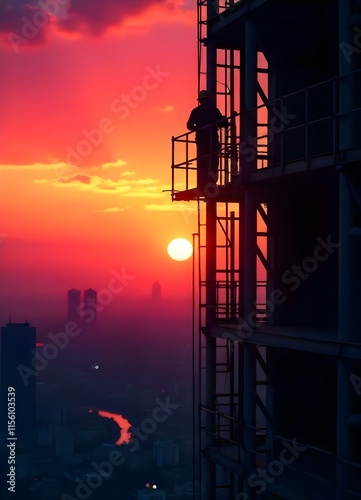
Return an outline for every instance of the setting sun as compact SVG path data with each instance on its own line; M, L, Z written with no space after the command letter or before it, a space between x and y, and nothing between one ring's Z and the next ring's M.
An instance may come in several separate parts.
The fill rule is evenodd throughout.
M193 252L193 248L191 243L186 239L182 238L178 238L171 241L168 245L167 249L169 256L173 259L178 261L182 261L186 260L190 258Z

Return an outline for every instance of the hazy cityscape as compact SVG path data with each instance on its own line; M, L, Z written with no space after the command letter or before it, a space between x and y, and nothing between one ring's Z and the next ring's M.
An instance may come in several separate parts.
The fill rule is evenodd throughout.
M17 321L15 317L2 326L2 396L6 396L9 383L9 347L5 340L11 335L14 343L18 341L17 332L24 340L24 345L10 346L17 354L16 405L16 499L59 499L66 500L87 498L117 500L156 498L191 498L193 489L192 480L192 380L191 357L191 307L188 299L171 301L161 296L161 285L155 281L145 299L117 298L111 314L101 310L96 291L68 290L65 319L39 321L40 327L35 324ZM34 340L32 327L36 327L36 344L31 361L25 347L29 348ZM15 498L9 489L9 485L2 484L1 498ZM37 398L31 402L23 396L33 390ZM1 458L7 469L8 449ZM7 407L3 398L2 407Z

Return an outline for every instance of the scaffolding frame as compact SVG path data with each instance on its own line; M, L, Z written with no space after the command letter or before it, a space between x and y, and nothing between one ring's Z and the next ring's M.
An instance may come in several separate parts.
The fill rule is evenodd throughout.
M353 310L361 296L360 282L355 276L361 277L361 178L356 165L361 159L361 140L349 130L361 117L361 102L348 100L347 89L360 88L361 71L348 68L336 76L273 99L269 98L265 57L257 46L252 19L252 10L267 2L263 0L231 2L198 0L198 90L207 88L217 106L229 120L231 126L221 133L220 176L215 195L201 196L194 186L196 166L195 140L192 131L172 138L172 201L196 200L198 205L197 260L193 276L198 292L194 296L193 316L195 325L193 343L194 369L194 499L201 500L274 498L301 499L303 480L319 495L322 491L338 500L361 497L357 480L361 471L361 456L356 459L351 454L351 440L347 427L355 400L349 379L361 365L361 344L356 334L357 318ZM275 289L275 218L272 209L272 197L264 183L292 177L296 174L310 174L315 171L330 171L336 168L339 172L339 241L341 248L338 272L341 278L337 332L328 332L329 338L316 328L310 333L301 327L295 329L279 326L269 305ZM293 352L318 353L336 360L338 397L337 406L337 446L335 452L300 440L298 446L307 450L297 463L282 463L284 479L257 489L250 479L260 469L275 463L282 453L294 445L294 440L275 431L274 398L275 367L269 361L274 348L289 349ZM242 47L233 48L214 36L218 27L244 16ZM320 467L307 468L307 461L326 464L324 470ZM315 104L318 99L327 104L319 113Z

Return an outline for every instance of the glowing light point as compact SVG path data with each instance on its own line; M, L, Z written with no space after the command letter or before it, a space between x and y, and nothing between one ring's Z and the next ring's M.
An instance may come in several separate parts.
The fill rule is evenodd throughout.
M157 485L154 484L152 487L153 489L157 489Z
M186 239L182 238L178 238L173 240L168 244L167 251L171 258L178 261L182 261L186 260L192 256L193 250L192 244Z

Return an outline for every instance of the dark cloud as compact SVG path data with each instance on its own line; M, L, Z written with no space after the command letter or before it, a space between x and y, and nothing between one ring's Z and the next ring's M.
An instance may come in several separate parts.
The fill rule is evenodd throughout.
M1 0L0 7L0 32L11 38L10 42L16 43L14 35L22 38L22 44L32 45L44 42L46 31L51 23L55 23L61 30L71 33L81 33L93 36L100 35L110 27L118 25L130 15L135 15L151 5L158 4L164 4L167 0L101 0Z
M45 26L51 22L49 15L42 11L35 5L30 2L26 2L22 0L16 0L13 2L10 0L4 0L0 5L0 32L8 36L9 42L16 44L40 44L45 42ZM35 20L36 24L32 21Z
M107 28L120 24L127 16L136 14L150 5L163 2L159 0L130 0L126 1L122 0L107 0L100 2L97 0L72 0L68 11L69 17L60 22L61 29L71 32L89 32L94 35L102 34Z

